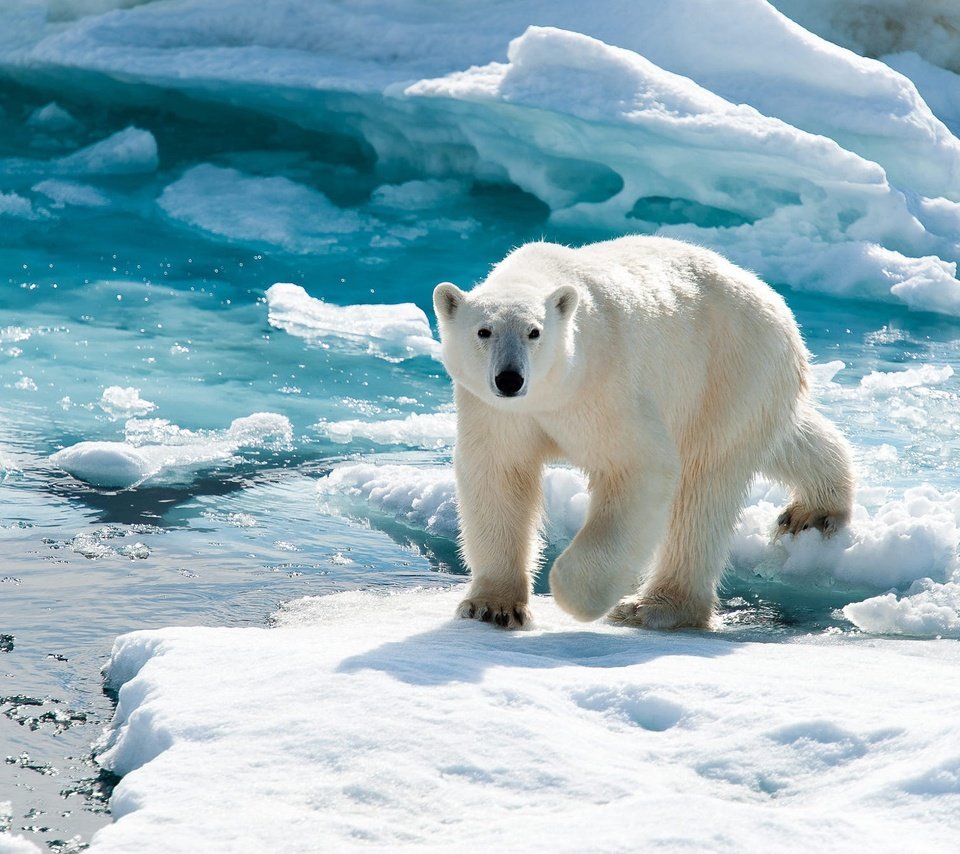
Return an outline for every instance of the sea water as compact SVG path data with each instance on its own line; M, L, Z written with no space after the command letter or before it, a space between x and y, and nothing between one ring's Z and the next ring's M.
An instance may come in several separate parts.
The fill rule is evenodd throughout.
M263 625L279 603L301 596L357 588L449 585L461 581L449 469L454 424L450 387L431 339L431 291L443 279L468 287L513 246L539 238L580 244L612 233L556 226L543 202L506 181L405 175L385 180L370 149L352 136L319 132L224 103L199 105L172 94L112 102L46 87L8 84L0 91L0 537L4 544L0 576L0 795L15 805L5 824L56 850L76 850L104 822L111 781L97 770L90 748L113 711L98 674L118 633L178 624ZM721 604L726 630L773 641L793 633L852 630L840 607L927 576L944 583L953 564L948 540L915 520L956 512L960 338L955 320L888 304L793 290L774 282L796 314L815 362L818 398L856 447L863 524L876 536L848 543L832 564L821 552L770 555L769 521L783 495L765 484L753 490ZM548 561L576 530L585 510L582 476L560 468L547 474ZM908 519L909 555L882 536Z

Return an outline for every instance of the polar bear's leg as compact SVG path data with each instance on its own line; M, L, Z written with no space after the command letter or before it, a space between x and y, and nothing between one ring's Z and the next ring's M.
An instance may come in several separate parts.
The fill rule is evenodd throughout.
M524 625L530 618L528 603L540 548L539 530L542 502L543 439L522 422L500 416L492 419L482 417L480 402L458 395L458 437L455 455L455 469L460 520L460 541L462 558L470 569L472 581L467 596L458 607L457 616L489 622L508 628Z
M620 598L636 587L637 580L663 536L669 506L676 487L678 463L673 445L663 442L645 449L635 464L592 473L589 478L590 500L588 515L583 527L563 553L556 559L550 574L551 591L558 605L580 620L592 620L604 615Z
M803 402L798 410L795 425L763 466L764 473L790 487L793 499L778 519L778 534L796 534L809 528L817 528L827 537L848 522L851 515L855 480L849 446L836 427L808 404Z
M666 536L659 550L653 571L645 578L638 592L619 603L609 615L612 620L652 628L705 627L709 625L716 605L716 589L724 568L730 539L741 508L752 471L746 463L739 465L728 459L719 467L706 466L696 459L685 464L671 512Z

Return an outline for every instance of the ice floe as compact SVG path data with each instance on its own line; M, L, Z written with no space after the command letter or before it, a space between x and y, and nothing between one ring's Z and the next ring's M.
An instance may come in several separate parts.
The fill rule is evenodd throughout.
M292 440L292 426L285 416L272 413L256 413L246 417L235 419L225 431L196 431L181 428L164 419L130 419L125 425L126 441L84 441L58 451L49 458L52 464L68 472L76 478L95 486L109 488L133 488L147 481L169 483L192 479L198 471L216 464L231 461L240 450L264 447L286 447ZM122 389L119 398L128 399L128 390ZM136 396L140 404L146 403Z
M561 851L711 850L799 850L950 850L960 829L956 808L959 682L944 676L960 665L960 647L946 641L924 656L909 641L855 642L826 635L782 644L738 642L717 634L648 632L574 621L543 596L534 599L535 627L517 633L450 619L461 590L393 594L347 593L292 603L276 614L276 629L175 628L126 634L116 641L107 670L108 684L120 694L116 713L98 755L103 767L123 776L110 801L114 822L93 836L90 853L187 850L236 852L371 849L444 851L471 846ZM243 785L245 809L237 809L237 785Z
M422 309L411 303L392 305L364 304L341 306L331 304L310 296L302 286L289 283L275 283L266 292L269 324L288 333L328 348L330 340L336 341L339 348L352 345L357 351L392 361L401 361L421 354L439 359L439 344L433 337L429 321Z

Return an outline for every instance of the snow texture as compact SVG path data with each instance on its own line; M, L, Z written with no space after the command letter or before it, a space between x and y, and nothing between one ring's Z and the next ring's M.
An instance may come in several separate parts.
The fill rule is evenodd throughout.
M542 596L534 600L535 627L512 633L450 619L461 590L394 594L348 593L293 603L277 614L277 629L176 628L137 632L118 638L106 674L120 700L98 760L123 778L111 799L115 822L94 835L90 853L182 851L239 852L371 849L444 851L491 846L530 851L742 850L950 850L959 831L960 728L955 712L960 700L960 646L943 641L922 655L910 642L857 643L827 635L786 643L744 643L720 634L646 632L601 624L579 625ZM239 780L243 786L243 809L236 807Z

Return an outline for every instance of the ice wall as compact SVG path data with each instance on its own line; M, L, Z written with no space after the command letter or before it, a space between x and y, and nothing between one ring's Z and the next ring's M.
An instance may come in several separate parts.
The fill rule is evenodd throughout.
M87 97L137 99L139 89L169 90L284 117L308 128L351 135L375 152L378 171L392 182L452 178L513 183L545 202L554 225L609 234L657 230L713 246L778 283L960 315L960 292L955 277L960 248L960 143L904 73L914 73L930 101L949 119L959 78L930 61L950 66L949 15L888 0L875 19L905 21L903 38L888 49L910 48L926 32L940 47L916 62L900 58L895 69L825 40L786 17L764 0L651 0L642 6L621 0L586 5L572 0L437 4L423 0L355 4L278 0L264 7L237 0L135 4L104 0L36 1L4 13L6 35L0 39L0 74L31 82L81 86ZM330 200L278 179L255 185L312 212L278 244L290 251L323 251L342 225ZM243 177L200 166L169 186L159 202L168 215L198 229L216 232L220 220L191 202L191 190L203 182L221 195L247 192ZM836 20L852 20L859 7L853 2L793 11L813 29L851 44ZM141 137L141 168L151 168L150 151Z

